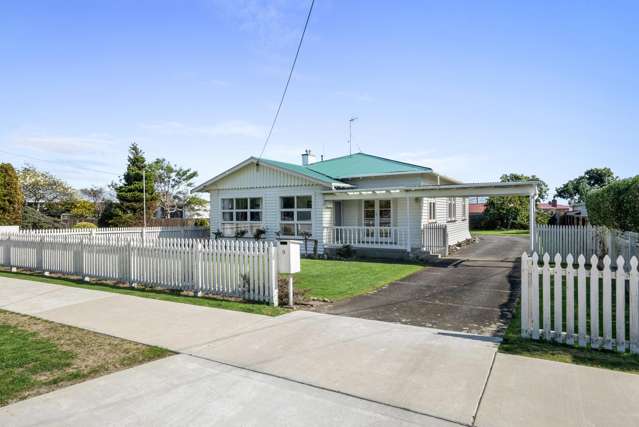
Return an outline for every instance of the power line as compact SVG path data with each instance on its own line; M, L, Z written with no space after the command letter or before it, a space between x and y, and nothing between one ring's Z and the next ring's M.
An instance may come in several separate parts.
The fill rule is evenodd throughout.
M309 9L304 26L297 49L282 95L277 109L271 126L259 156L258 159L258 163L262 157L270 139L278 118L281 109L287 92L302 45L307 28L309 23L315 0L312 0Z

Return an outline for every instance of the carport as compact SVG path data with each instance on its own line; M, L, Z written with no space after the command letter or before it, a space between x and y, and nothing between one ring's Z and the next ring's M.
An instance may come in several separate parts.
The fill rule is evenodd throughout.
M407 205L410 198L475 197L504 196L529 196L529 230L530 234L529 245L530 252L534 251L535 243L535 229L536 207L535 200L537 196L537 181L524 181L522 182L496 182L429 185L414 187L390 187L359 190L336 190L325 192L324 199L329 201L370 199L372 197L391 197L399 199L405 198ZM410 210L406 209L406 222L410 224ZM410 248L411 237L409 233L407 247Z

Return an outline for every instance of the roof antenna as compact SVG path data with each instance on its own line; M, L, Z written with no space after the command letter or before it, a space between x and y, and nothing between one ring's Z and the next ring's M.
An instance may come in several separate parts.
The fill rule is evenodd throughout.
M358 120L358 117L351 117L349 120L349 137L348 141L349 147L349 155L352 155L352 123L357 120Z

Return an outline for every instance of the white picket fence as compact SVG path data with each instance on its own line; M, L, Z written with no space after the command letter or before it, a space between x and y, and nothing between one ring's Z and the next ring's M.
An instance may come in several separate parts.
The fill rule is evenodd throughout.
M220 295L238 297L248 300L269 302L277 306L277 252L272 242L182 239L158 239L154 240L126 239L110 236L95 236L73 235L57 236L26 234L0 235L0 264L6 267L74 275L86 278L113 280L154 287L192 291L197 295Z
M63 236L73 235L84 236L100 236L104 235L137 238L146 238L150 239L159 238L193 238L198 239L205 238L209 238L210 231L208 227L199 227L191 226L189 227L119 227L97 228L76 228L54 229L21 229L12 231L11 234L30 235ZM3 233L9 233L9 230L0 230Z
M568 254L564 267L561 254L556 254L551 265L550 256L546 253L543 257L543 264L539 266L539 259L536 252L531 257L524 253L521 260L521 335L535 340L544 339L584 347L589 345L593 348L615 349L623 353L628 347L631 353L639 353L639 274L637 267L639 263L636 257L632 257L628 264L622 256L617 257L615 266L611 267L611 259L608 255L602 259L603 269L598 268L600 259L594 254L590 260L591 267L587 270L585 255L579 255L575 266L572 254Z
M540 253L561 254L564 258L569 254L583 254L587 259L594 255L601 257L608 255L614 260L621 255L627 260L635 256L639 257L639 233L609 229L605 227L587 225L583 226L565 225L539 225L536 227L535 252Z

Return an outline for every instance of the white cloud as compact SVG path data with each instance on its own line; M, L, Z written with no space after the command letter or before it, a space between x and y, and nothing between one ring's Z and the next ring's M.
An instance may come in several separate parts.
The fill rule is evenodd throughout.
M13 137L13 145L24 148L28 148L40 151L52 152L62 154L91 154L97 152L103 152L111 149L115 142L111 139L101 136L92 135L85 137L53 136L35 136Z
M175 121L149 123L141 124L140 127L147 130L165 134L176 135L181 135L204 136L208 137L235 136L255 138L263 138L266 134L266 128L241 120L233 120L216 124L212 126L198 126L190 125Z

